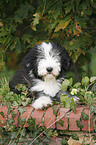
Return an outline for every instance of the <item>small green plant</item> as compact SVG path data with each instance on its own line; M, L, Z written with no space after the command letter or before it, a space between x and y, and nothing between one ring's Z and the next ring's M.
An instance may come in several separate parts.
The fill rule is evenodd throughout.
M78 137L76 132L73 132L72 135L72 139L77 140L79 140L79 137Z
M71 96L75 96L78 97L80 103L82 103L86 105L90 108L90 111L91 113L94 112L96 113L96 78L95 76L90 78L86 77L82 78L81 82L77 82L74 84L73 85L73 80L72 78L68 80L69 79L66 79L63 81L61 89L64 91L66 91L68 88ZM61 97L61 101L63 104L65 108L72 108L74 105L76 108L76 105L73 99L69 98L68 95L62 95Z

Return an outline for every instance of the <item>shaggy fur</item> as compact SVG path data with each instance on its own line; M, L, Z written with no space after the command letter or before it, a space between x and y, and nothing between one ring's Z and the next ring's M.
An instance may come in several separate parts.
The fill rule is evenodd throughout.
M36 98L33 104L31 105L36 109L42 109L43 107L47 107L48 104L52 105L52 101L58 93L60 90L62 81L64 80L65 73L70 67L71 63L71 59L68 54L66 50L62 47L54 43L47 43L43 42L41 45L37 45L33 48L31 50L25 57L22 62L22 68L19 69L13 78L10 82L10 89L17 93L17 90L15 89L16 85L21 84L29 85L28 84L29 81L31 85L29 89L30 92L35 92L36 94Z

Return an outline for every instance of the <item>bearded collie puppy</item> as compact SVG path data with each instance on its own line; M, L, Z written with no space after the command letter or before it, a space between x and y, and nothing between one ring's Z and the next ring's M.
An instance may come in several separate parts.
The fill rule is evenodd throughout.
M52 100L54 100L56 96L59 92L61 90L61 86L62 82L64 79L65 73L70 67L71 63L71 59L68 54L66 50L62 47L55 43L48 43L44 42L40 44L42 45L37 45L33 48L31 50L24 58L22 62L22 66L13 77L13 78L10 82L10 87L16 94L17 92L17 91L15 87L19 84L23 84L28 85L29 82L30 84L30 86L29 91L34 93L35 91L35 99L32 105L35 109L42 109L43 107L47 107L48 105L52 105Z

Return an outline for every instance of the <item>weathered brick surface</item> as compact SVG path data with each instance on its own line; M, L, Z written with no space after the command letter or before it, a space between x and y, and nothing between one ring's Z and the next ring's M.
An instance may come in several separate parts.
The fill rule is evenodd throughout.
M45 119L44 120L46 129L47 128L54 128L55 126L55 121L56 117L53 113L53 111L52 107L51 107L47 109L44 117Z
M26 108L26 112L23 113L23 115L22 113L20 117L23 118L21 117L25 117L26 122L27 122L28 118L30 118L32 112L34 108L29 106L28 107L24 107ZM28 123L26 123L25 124L23 127L28 127L29 126Z
M75 114L72 110L69 117L69 130L75 131L79 131L81 129L77 127L77 123L76 122L77 120L80 121L81 113L83 110L83 108L78 108L77 107L76 112Z
M2 106L1 108L0 106L0 113L2 111L4 114L4 116L6 116L8 111L7 107L6 106ZM0 114L0 126L3 126L5 124L6 120L6 118L3 118L3 116Z
M70 109L68 108L60 108L60 113L57 117L58 122L61 118L62 122L63 120L64 122L62 127L60 124L57 124L57 129L64 130L68 130L68 115L66 115L67 113Z
M33 118L37 119L35 121L36 125L40 124L42 122L42 118L44 114L44 110L35 110L33 113L32 118Z
M83 126L82 131L90 131L88 132L93 131L93 112L90 116L90 110L88 109L84 109L85 115L86 113L89 117L89 119L85 120L82 119L82 124Z

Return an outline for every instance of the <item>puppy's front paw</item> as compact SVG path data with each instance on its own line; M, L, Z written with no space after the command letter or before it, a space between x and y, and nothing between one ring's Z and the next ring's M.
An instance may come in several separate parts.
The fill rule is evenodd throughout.
M35 102L31 105L36 109L43 109L43 107L47 107L48 105L52 105L52 101L50 97L47 97L43 96L35 100Z

